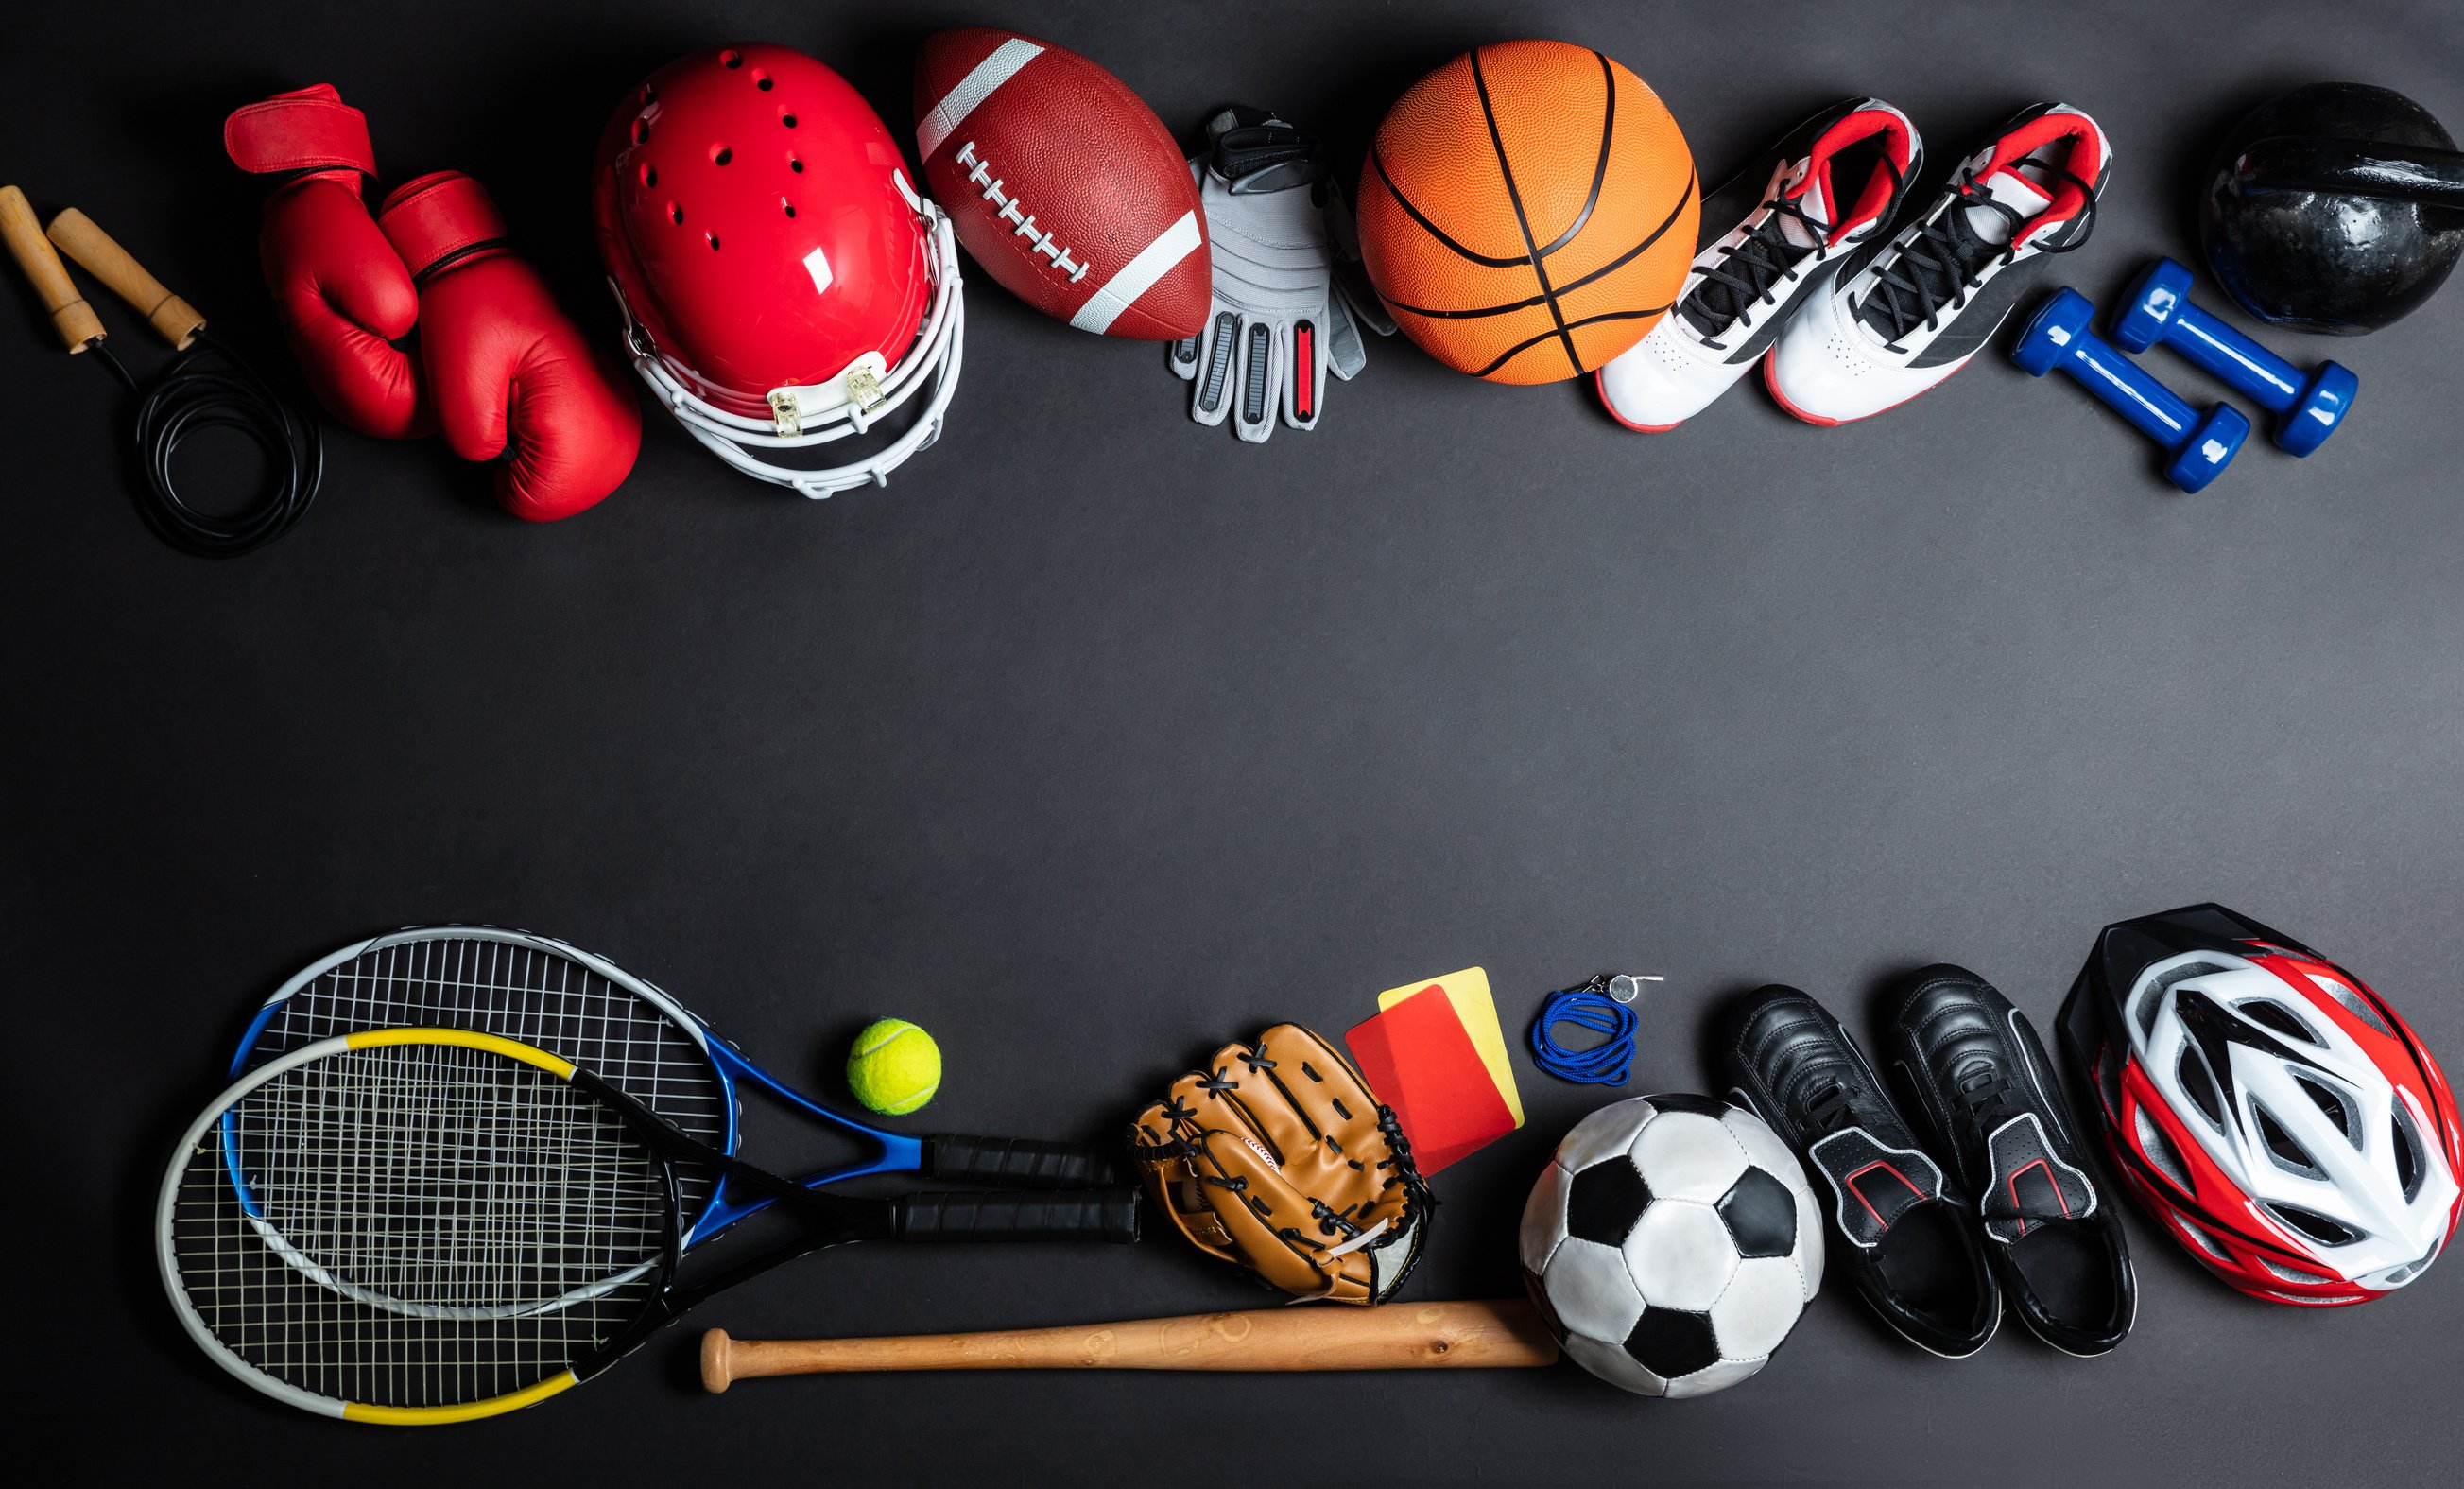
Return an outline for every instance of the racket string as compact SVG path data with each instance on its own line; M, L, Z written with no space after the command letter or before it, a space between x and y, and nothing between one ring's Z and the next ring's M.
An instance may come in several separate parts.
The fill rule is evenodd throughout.
M181 1284L205 1326L249 1365L317 1395L385 1405L450 1405L522 1389L603 1345L639 1313L650 1286L647 1272L612 1287L605 1279L658 1258L667 1236L667 1197L650 1155L612 1114L558 1079L476 1051L429 1046L363 1050L291 1071L245 1099L187 1164L177 1198L173 1239Z

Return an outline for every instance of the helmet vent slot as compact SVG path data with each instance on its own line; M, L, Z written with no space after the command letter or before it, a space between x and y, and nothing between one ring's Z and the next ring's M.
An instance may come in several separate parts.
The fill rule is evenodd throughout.
M722 51L720 56L723 66L731 70L742 68L743 57L740 52L733 49Z
M755 69L752 75L754 78L756 88L760 91L771 91L774 86L773 80L766 71L761 69Z
M2211 1125L2221 1131L2224 1125L2222 1101L2212 1078L2204 1060L2191 1046L2185 1044L2177 1060L2176 1074L2179 1083L2187 1096Z
M2275 1162L2287 1170L2308 1177L2323 1179L2325 1175L2311 1156L2265 1106L2253 1101L2252 1110L2262 1143Z
M646 163L639 168L638 179L644 189L654 189L657 184L657 172L653 167Z
M680 205L671 201L668 206L668 213L673 225L682 226L684 221L684 213Z
M716 252L721 248L720 239L716 233L712 233L706 234L709 245L712 251Z
M793 202L782 197L781 204L784 214L789 219L795 218L797 214L797 210Z
M2273 1218L2289 1229L2321 1245L2335 1247L2349 1245L2363 1238L2360 1233L2335 1220L2297 1206L2262 1202L2261 1208Z
M724 144L717 144L711 147L710 158L714 165L723 167L731 164L733 158L732 149Z
M798 125L798 120L796 115L791 112L782 112L780 117L783 127L794 130Z
M647 144L650 136L649 124L647 118L637 118L632 124L631 135L632 141L637 145Z
M802 174L805 167L800 158L790 154L788 158L788 165L791 172Z
M2296 1082L2328 1119L2343 1130L2348 1142L2357 1151L2365 1147L2365 1138L2355 1105L2345 1095L2317 1077L2296 1070L2289 1073Z
M2310 973L2310 980L2365 1025L2383 1036L2393 1037L2392 1031L2379 1011L2364 997L2340 980Z
M2392 1122L2395 1165L2404 1198L2409 1205L2419 1196L2427 1175L2428 1167L2420 1135L2415 1128L2409 1112L2400 1099L2393 1103Z
M2211 963L2194 961L2169 968L2154 976L2140 994L2132 1015L2144 1037L2152 1034L2157 1014L2167 993L2181 982L2224 971L2226 967Z
M2140 1149L2151 1165L2184 1195L2195 1197L2196 1193L2180 1160L2168 1142L2142 1108L2136 1112L2136 1134Z
M2318 1047L2323 1047L2323 1042L2308 1025L2281 1004L2263 998L2245 999L2233 1006L2248 1020L2279 1034Z

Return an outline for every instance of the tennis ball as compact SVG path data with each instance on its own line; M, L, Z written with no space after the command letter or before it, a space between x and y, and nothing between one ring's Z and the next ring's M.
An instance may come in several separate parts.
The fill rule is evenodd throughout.
M885 1018L867 1026L854 1040L847 1062L847 1078L854 1095L869 1110L887 1115L905 1115L923 1108L936 1093L941 1079L941 1055L929 1033L902 1019Z

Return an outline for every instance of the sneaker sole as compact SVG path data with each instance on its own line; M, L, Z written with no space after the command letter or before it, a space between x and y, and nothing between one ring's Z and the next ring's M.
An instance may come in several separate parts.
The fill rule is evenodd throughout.
M1790 401L1777 386L1773 373L1776 347L1762 358L1762 378L1771 396L1787 412L1806 424L1826 428L1836 428L1870 419L1903 407L1946 383L1968 364L1965 360L1949 374L1899 401L1868 413L1842 419L1829 418L1804 411Z

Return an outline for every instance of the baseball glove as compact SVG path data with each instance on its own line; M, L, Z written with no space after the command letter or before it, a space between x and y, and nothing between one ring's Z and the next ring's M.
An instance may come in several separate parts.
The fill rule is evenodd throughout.
M1206 1070L1186 1074L1137 1118L1130 1142L1146 1188L1160 1211L1195 1244L1298 1298L1363 1304L1384 1301L1398 1289L1422 1253L1434 1202L1391 1109L1377 1103L1355 1068L1325 1038L1297 1025L1268 1028L1252 1046L1235 1043L1217 1051Z

